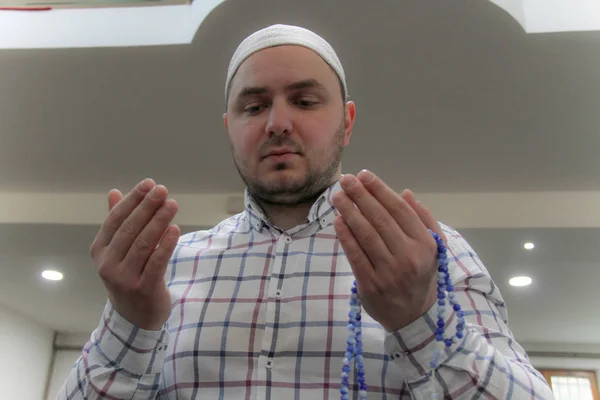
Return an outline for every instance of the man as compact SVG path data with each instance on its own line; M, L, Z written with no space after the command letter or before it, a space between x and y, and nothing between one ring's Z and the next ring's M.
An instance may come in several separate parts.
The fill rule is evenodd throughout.
M340 61L328 43L314 33L299 27L275 25L254 33L241 43L231 61L225 86L226 108L224 119L236 165L246 185L245 210L209 230L180 236L178 226L170 225L178 204L167 196L167 188L145 179L124 198L117 190L109 193L109 213L91 247L91 255L106 286L109 299L102 318L60 393L59 399L295 399L340 398L342 361L346 348L350 291L355 278L363 308L362 326L364 369L368 398L461 399L483 398L552 399L551 391L539 373L532 367L506 325L506 311L500 294L475 253L456 231L438 223L409 190L399 196L370 171L341 176L341 150L349 143L355 118L355 104L347 100L346 80ZM436 340L437 292L437 245L428 229L439 233L447 242L450 274L467 321L464 336L447 347ZM457 330L457 313L451 309L445 316L446 337ZM360 386L351 372L349 398L357 398ZM429 366L436 352L442 348L436 368Z

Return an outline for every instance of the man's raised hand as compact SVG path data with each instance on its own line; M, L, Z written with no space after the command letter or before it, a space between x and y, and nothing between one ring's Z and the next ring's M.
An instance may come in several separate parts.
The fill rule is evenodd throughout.
M179 226L171 224L178 210L178 205L174 199L167 199L168 192L166 187L156 184L152 179L146 179L138 184L133 190L124 197L118 190L111 190L108 195L109 205L109 212L90 248L90 254L107 290L109 299L117 312L128 321L139 328L150 330L159 330L169 317L171 308L171 300L164 278L168 262L177 244L180 234Z

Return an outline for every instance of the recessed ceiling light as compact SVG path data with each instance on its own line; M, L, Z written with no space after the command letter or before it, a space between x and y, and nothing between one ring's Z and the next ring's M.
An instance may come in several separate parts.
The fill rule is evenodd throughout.
M42 277L48 280L57 281L62 280L63 278L63 274L57 271L51 270L46 270L42 272Z
M528 250L532 250L535 246L534 244L530 242L526 242L524 245L524 248Z
M513 286L519 287L526 286L530 285L532 283L532 279L530 277L524 276L517 276L519 277L514 277L509 280L509 284Z

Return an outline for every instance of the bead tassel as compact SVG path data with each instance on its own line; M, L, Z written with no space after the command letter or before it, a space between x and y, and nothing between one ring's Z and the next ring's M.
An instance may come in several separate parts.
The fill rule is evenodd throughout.
M342 367L340 393L342 400L349 400L349 379L352 361L354 361L359 391L359 396L360 400L367 400L367 388L365 380L364 366L362 353L363 349L361 325L361 304L356 285L356 281L354 281L351 291L350 306L348 329L347 347L345 357L342 361Z

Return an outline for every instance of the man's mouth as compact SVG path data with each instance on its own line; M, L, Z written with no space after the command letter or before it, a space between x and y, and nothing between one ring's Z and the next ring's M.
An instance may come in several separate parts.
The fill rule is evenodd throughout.
M291 152L285 152L281 153L271 153L265 158L275 162L279 162L288 160L292 158L297 155L297 153Z
M282 149L273 149L267 153L267 155L262 158L269 159L276 161L280 161L289 159L298 154L290 149L284 148L280 148Z

